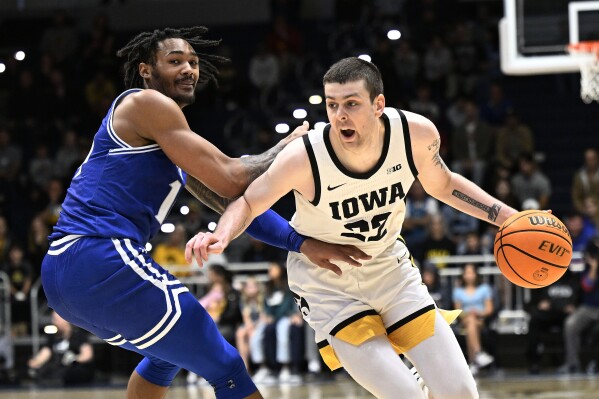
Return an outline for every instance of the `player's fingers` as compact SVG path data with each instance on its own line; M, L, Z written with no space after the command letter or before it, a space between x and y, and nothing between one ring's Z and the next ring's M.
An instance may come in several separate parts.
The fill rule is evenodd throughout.
M551 214L552 214L552 210L550 209L544 211L548 213Z
M185 249L185 258L186 262L190 264L192 263L193 251L193 246L195 242L197 236L193 236L187 243Z
M354 259L350 256L349 255L346 255L338 257L336 259L344 262L347 263L352 266L360 267L362 265L358 261Z
M330 270L339 276L343 275L342 274L342 272L340 268L336 265L332 263L327 260L325 260L319 266L326 269Z
M347 254L353 258L356 259L361 259L368 260L372 258L373 257L369 255L364 252L358 248L354 246L347 246Z
M207 247L207 253L214 254L219 254L223 252L224 250L224 248L221 242L217 242L212 244Z

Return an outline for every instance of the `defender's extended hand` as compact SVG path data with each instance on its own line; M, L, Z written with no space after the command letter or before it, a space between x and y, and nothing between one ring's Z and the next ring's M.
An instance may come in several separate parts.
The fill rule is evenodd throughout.
M203 267L204 261L207 261L210 253L219 254L223 252L226 246L213 234L208 232L200 232L190 239L186 245L185 252L185 258L188 263L192 263L192 258L195 257L199 267Z
M307 238L300 248L300 252L304 254L310 261L320 267L330 270L339 276L343 273L339 267L331 262L333 260L341 261L357 267L362 265L356 260L368 260L372 258L359 249L353 246L326 243L312 238Z

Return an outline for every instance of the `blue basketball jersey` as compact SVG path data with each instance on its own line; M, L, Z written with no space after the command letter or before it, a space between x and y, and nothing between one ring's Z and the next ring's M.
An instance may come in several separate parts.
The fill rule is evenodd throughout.
M67 193L59 219L49 239L56 240L67 235L79 235L112 238L128 238L139 244L144 245L154 236L168 213L185 181L185 174L166 156L157 143L140 147L132 147L117 136L113 128L113 116L115 108L125 96L142 89L132 89L124 92L116 98L94 138L91 150L85 160L76 172Z

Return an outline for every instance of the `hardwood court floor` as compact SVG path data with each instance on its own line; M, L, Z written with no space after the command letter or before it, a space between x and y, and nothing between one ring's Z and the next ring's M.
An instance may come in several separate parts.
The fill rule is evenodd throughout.
M534 378L516 376L507 378L496 377L478 379L480 399L599 399L599 377L583 377L573 378L549 376ZM371 395L349 379L339 379L331 382L311 382L300 385L290 386L284 386L260 387L261 391L266 399L373 399ZM125 399L124 388L96 388L87 390L61 389L50 389L0 390L0 399ZM209 388L188 388L179 386L170 390L167 399L215 399Z

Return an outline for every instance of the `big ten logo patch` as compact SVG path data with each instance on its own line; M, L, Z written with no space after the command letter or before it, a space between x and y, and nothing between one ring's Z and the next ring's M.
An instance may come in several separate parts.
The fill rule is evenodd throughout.
M293 291L292 294L294 298L295 303L303 317L307 320L309 316L310 310L310 308L306 300L295 293Z
M543 240L540 244L538 248L539 249L547 252L552 253L560 257L561 257L565 254L568 254L568 257L571 253L572 252L570 250L560 245L547 240Z

